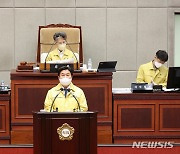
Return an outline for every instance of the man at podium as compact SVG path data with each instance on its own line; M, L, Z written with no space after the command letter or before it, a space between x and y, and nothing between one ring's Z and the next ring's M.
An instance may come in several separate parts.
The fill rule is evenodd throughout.
M60 61L65 60L69 60L69 62L76 63L78 58L76 57L75 56L73 52L73 51L67 49L66 46L67 42L66 39L67 41L67 36L65 32L57 32L59 33L55 33L53 37L54 40L57 47L57 48L50 52L47 58L46 57L46 61L55 61L62 60Z
M67 112L71 111L74 112L83 111L87 111L88 109L86 98L84 93L83 90L76 86L72 83L72 78L73 74L71 68L66 66L62 66L64 67L59 68L58 73L58 78L60 83L56 86L49 90L46 96L44 104L44 109L49 112L54 112L52 111L61 112Z

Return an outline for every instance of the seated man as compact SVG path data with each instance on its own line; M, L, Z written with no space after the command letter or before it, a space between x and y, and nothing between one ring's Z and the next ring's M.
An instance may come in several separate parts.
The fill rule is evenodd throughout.
M78 58L76 57L75 56L72 51L68 50L66 47L67 42L66 39L67 41L67 36L65 32L57 32L59 33L55 33L53 37L54 40L57 47L57 48L50 52L46 60L47 61L51 61L62 60L73 59L71 60L75 62L73 63L76 63Z
M141 65L139 68L136 81L138 83L152 83L154 85L163 85L161 86L166 87L167 83L168 69L163 65L168 59L168 55L166 51L160 50L158 51L157 51L155 56L153 60L151 62Z
M87 102L84 93L80 88L76 86L71 82L72 80L72 71L70 67L64 66L60 68L58 72L58 78L60 83L59 84L48 91L44 104L44 109L51 112L56 110L56 111L60 112L67 111L87 111L88 109Z

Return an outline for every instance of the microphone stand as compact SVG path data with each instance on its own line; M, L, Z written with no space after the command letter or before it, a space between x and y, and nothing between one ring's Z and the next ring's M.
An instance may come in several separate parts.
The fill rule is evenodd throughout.
M52 108L57 97L60 93L60 91L55 97L52 103L50 109L50 113L52 110ZM60 88L61 91L63 91L63 88Z
M76 101L78 105L78 112L80 112L81 111L79 102L75 96L71 91L73 89L67 89L69 93L70 92ZM52 103L50 109L50 113L52 110L52 108L57 97L60 93L60 91L55 97ZM59 90L63 91L65 89L62 88Z
M44 66L44 70L40 70L41 73L49 73L50 71L51 70L47 70L47 61L46 63L47 59L47 58L54 45L57 43L55 41L51 46L50 50L49 50L47 55L45 59Z
M78 73L79 71L79 73L83 71L79 70L78 65L78 60L75 54L70 46L68 42L67 43L67 44L74 56L77 62L76 63L76 67L77 69L73 71Z
M78 105L78 112L80 112L81 111L79 102L75 96L72 92L70 92L76 101ZM69 91L72 90L71 88Z

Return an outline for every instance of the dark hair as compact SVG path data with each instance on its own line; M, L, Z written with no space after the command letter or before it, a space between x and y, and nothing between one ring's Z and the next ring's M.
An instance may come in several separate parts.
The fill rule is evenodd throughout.
M168 53L166 51L162 50L158 50L156 53L156 57L162 61L165 62L168 60Z
M65 32L58 32L54 34L53 37L54 41L57 41L58 38L61 37L65 40L67 39L67 36Z
M69 70L71 74L72 77L73 75L73 71L70 67L66 66L63 66L59 68L58 71L58 77L62 71L65 70Z

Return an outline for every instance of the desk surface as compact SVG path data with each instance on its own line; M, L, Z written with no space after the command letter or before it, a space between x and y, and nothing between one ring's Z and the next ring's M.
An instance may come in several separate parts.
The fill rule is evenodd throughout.
M19 77L27 77L25 76L30 77L53 77L51 76L57 77L57 73L41 73L40 71L28 72L18 72L14 69L12 70L11 71L11 80L16 78ZM73 77L75 77L75 79L78 75L78 79L80 77L91 77L92 80L92 76L93 77L97 79L99 77L108 77L108 79L112 79L112 72L84 72L86 73L82 72L84 73L73 73Z
M115 100L127 100L125 99L132 100L173 100L180 99L180 93L173 93L161 92L159 93L129 93L117 94L113 94L114 101Z

